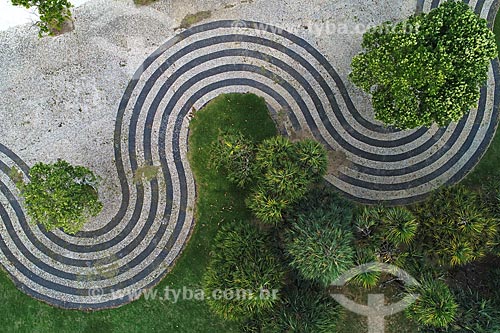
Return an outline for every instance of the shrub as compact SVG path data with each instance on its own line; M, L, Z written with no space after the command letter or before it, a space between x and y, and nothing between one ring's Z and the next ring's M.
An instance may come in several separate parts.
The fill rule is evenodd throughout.
M288 207L289 203L287 200L274 196L261 188L251 194L251 195L247 201L247 205L253 212L258 219L263 222L267 224L275 224L282 220L283 216L283 211Z
M285 161L281 166L269 168L262 176L259 183L264 189L265 187L267 193L271 193L275 196L290 202L295 202L306 194L310 180L305 170L300 168L300 166L290 161Z
M262 327L262 332L271 333L284 333L289 332L312 333L325 333L336 332L337 323L339 319L339 307L333 299L323 291L307 289L298 289L290 292L284 296L282 301L269 320L264 321Z
M282 265L274 250L271 238L249 223L239 223L222 227L216 236L211 259L204 277L204 289L207 295L212 295L213 290L246 291L245 297L235 298L209 298L207 302L212 310L221 317L231 320L243 320L270 310L280 299L266 296L267 291L281 290L283 284L284 270Z
M418 228L418 224L414 215L407 209L399 207L387 209L382 219L382 223L383 233L387 241L395 245L408 244L414 239Z
M357 238L364 242L364 240L373 242L375 247L380 246L380 238L377 234L378 229L382 223L383 207L379 206L375 207L368 206L362 208L356 215L354 221L354 228L357 234Z
M211 154L211 165L218 171L225 171L227 174L227 179L234 184L242 188L244 188L253 182L254 172L255 147L252 141L245 137L241 132L223 132L213 146Z
M401 207L386 208L380 206L376 207L364 207L357 215L354 221L354 227L357 237L357 247L367 248L368 253L373 253L375 261L393 264L397 266L403 266L405 261L408 256L407 249L409 245L415 237L418 227L418 223L412 213L405 208Z
M369 271L358 274L349 280L349 283L355 285L360 286L366 289L370 289L376 287L379 283L381 276L381 272L375 271ZM357 246L356 250L356 254L355 261L356 266L377 262L377 258L375 252L371 249Z
M455 320L457 313L458 306L453 295L446 284L439 280L426 280L418 287L413 287L410 291L419 295L419 297L406 311L407 316L422 325L439 328L446 328Z
M429 13L411 17L405 21L398 24L386 23L370 30L364 35L362 45L365 51L353 59L350 79L364 91L371 94L376 118L388 124L404 129L426 126L436 123L440 126L444 126L463 117L470 109L476 106L480 95L480 88L487 79L489 61L497 56L497 49L494 35L487 25L486 20L480 18L465 4L459 1L448 1Z
M415 211L422 226L419 235L419 240L427 257L435 258L439 264L450 266L457 266L466 264L484 256L492 250L495 244L495 238L497 234L497 220L489 216L488 212L483 206L479 199L478 195L462 186L447 187L435 193L424 203L418 206Z
M225 171L229 180L240 187L245 188L252 186L251 194L247 200L247 205L262 222L269 224L276 224L282 220L284 211L304 196L314 182L320 179L326 171L327 156L326 151L319 143L309 139L293 143L287 138L280 136L268 138L256 146L240 133L232 131L223 133L213 147L211 153L211 164L216 169Z
M278 168L283 165L286 161L292 160L294 151L293 147L293 143L288 139L282 136L277 136L264 140L259 146L257 152L256 159L257 165L260 172L264 173L268 170L274 168Z
M319 143L313 140L309 139L304 139L304 140L296 142L294 146L296 155L300 165L302 169L304 169L308 175L317 176L321 176L325 174L327 170L327 153L324 147Z
M48 230L61 227L66 233L74 234L81 229L89 217L98 215L102 208L102 204L98 199L97 185L99 179L88 169L81 166L73 166L62 159L53 164L36 163L29 171L30 183L18 183L21 193L25 200L26 209L33 222L43 225Z
M262 222L274 224L282 220L284 211L303 197L307 192L312 184L326 173L326 150L318 143L311 140L305 140L295 143L281 136L277 136L263 141L257 148L255 159L256 163L255 169L257 181L257 186L247 203L249 207Z
M321 210L304 215L299 215L297 219L292 222L290 229L286 232L285 241L285 250L290 256L291 260L290 265L297 270L304 278L317 281L323 285L327 286L334 282L343 272L353 267L354 261L353 236L349 226L350 221L352 218L352 212L344 207L332 206L325 210Z
M67 0L12 0L12 4L18 6L22 6L28 9L36 6L41 20L37 24L40 30L39 37L41 37L45 34L53 35L55 30L61 31L63 25L66 21L71 19L71 13L70 8L74 6Z

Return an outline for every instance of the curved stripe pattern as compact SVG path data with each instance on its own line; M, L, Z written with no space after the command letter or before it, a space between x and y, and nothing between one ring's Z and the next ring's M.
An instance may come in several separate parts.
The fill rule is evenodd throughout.
M479 106L457 124L444 128L424 128L407 132L385 127L373 120L367 111L356 108L342 79L325 57L306 41L285 31L256 22L240 21L216 21L186 30L163 45L147 59L134 75L125 91L118 110L114 136L115 161L122 191L121 204L116 214L108 223L97 229L68 235L58 230L49 232L28 224L16 195L17 191L8 171L17 166L27 177L29 167L14 153L0 143L0 217L4 223L0 227L0 261L20 289L32 296L55 306L90 310L115 307L137 298L139 291L152 287L162 279L179 255L192 230L195 193L194 180L187 161L188 124L193 113L219 94L229 92L254 93L265 98L273 116L283 126L282 133L307 132L332 150L339 151L349 162L325 178L347 196L362 202L371 203L385 201L389 204L405 204L418 200L441 185L455 183L464 177L479 160L491 141L497 124L499 96L496 79L500 76L497 59L491 63L488 83L482 88ZM147 184L133 184L130 176L142 165L161 165L161 175ZM472 0L469 4L492 24L498 2L491 0ZM439 4L437 0L418 1L417 11L427 11Z

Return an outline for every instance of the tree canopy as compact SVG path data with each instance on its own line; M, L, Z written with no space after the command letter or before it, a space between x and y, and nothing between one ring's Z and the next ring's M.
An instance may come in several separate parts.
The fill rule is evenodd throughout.
M27 214L31 217L33 222L41 224L48 230L62 227L65 232L73 234L79 231L91 216L96 216L102 209L102 204L98 199L97 185L98 179L93 172L82 166L73 166L64 160L59 160L53 164L36 163L29 171L30 182L19 184L26 204Z
M353 83L371 95L376 118L384 123L403 129L427 126L436 123L440 126L446 126L461 119L470 109L476 107L480 94L480 88L487 79L489 61L497 56L497 49L493 32L487 27L487 21L478 17L465 3L449 1L428 13L410 17L406 20L395 25L387 23L371 29L364 35L362 45L364 51L353 59L350 77Z

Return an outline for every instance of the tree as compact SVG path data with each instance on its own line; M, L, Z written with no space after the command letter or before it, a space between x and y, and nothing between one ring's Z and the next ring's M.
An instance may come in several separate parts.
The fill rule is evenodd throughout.
M45 34L53 35L57 31L61 31L65 22L71 19L71 13L70 8L74 6L67 0L11 0L13 5L22 6L26 8L37 7L40 18L40 22L37 23L40 30L39 37L41 37Z
M61 227L65 232L72 234L79 232L89 217L98 215L102 209L102 204L98 199L97 185L98 179L93 172L82 166L73 166L62 159L53 164L36 163L29 171L30 182L26 183L20 182L18 185L25 200L26 209L33 222L43 225L48 230Z
M207 301L211 309L221 317L231 320L243 320L263 313L273 308L279 301L279 297L272 297L272 291L281 289L283 285L284 269L279 258L276 253L270 236L260 231L253 225L249 223L235 223L222 227L215 238L212 256L204 276L204 286L205 294L209 296ZM233 297L211 297L216 290L224 292Z
M376 118L390 125L403 129L428 126L435 122L440 126L445 126L460 119L472 108L476 106L480 95L480 87L486 81L489 61L497 56L497 49L494 35L487 25L486 20L480 18L465 4L459 1L449 1L428 13L412 17L394 26L387 23L369 30L363 37L362 47L364 51L353 59L350 77L353 83L371 95Z

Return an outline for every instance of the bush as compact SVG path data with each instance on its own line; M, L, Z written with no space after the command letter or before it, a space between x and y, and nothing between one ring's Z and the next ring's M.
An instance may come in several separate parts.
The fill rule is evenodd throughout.
M263 322L262 332L271 333L284 333L289 332L312 333L325 333L336 332L337 323L339 319L339 307L331 297L322 291L307 289L290 291L284 298L281 303L270 319Z
M211 259L204 277L204 289L207 295L212 295L213 290L230 290L235 292L243 290L247 293L245 297L228 299L224 298L219 299L209 298L207 302L212 310L221 317L231 320L243 320L270 310L280 299L266 296L267 291L280 290L283 285L284 269L273 248L272 239L267 235L262 233L254 226L249 223L239 223L222 227L216 236Z
M308 176L304 169L300 168L301 167L291 161L287 161L278 167L269 168L262 176L259 183L267 192L273 194L275 197L280 198L289 202L295 202L306 194L311 180Z
M289 205L289 201L272 195L262 188L259 188L258 190L251 194L247 201L247 205L252 211L259 220L267 224L275 224L283 219L283 212Z
M312 180L318 175L305 168L296 153L296 146L286 138L281 136L277 136L263 141L257 150L256 159L256 171L259 176L259 186L272 196L291 203L295 202L305 195Z
M257 146L238 132L224 132L214 145L211 152L211 165L219 171L224 170L227 174L228 180L242 188L252 187L251 194L247 199L247 205L262 222L269 224L276 224L282 220L284 211L304 196L310 188L312 183L319 180L326 173L327 161L327 154L325 148L315 141L308 139L294 143L285 137L279 136L266 139Z
M36 23L40 28L39 37L41 37L45 34L53 35L55 30L61 31L63 25L66 21L71 19L71 13L70 8L74 6L67 0L12 0L12 4L18 6L22 6L28 9L32 7L37 7L40 18L40 22Z
M327 155L325 149L318 143L311 140L305 140L295 143L281 136L277 136L263 141L258 147L255 158L256 162L257 188L248 200L248 206L263 223L275 224L282 220L284 211L293 204L300 200L307 192L312 184L323 176L326 171Z
M408 256L407 250L409 245L413 240L416 234L418 227L418 223L412 213L405 208L401 207L386 208L380 206L376 207L365 207L358 213L354 221L354 228L356 232L357 243L357 247L363 248L367 248L367 254L373 254L375 261L393 264L397 266L403 266L405 261ZM370 274L365 277L369 278Z
M253 142L247 138L240 132L223 132L213 146L211 154L211 165L218 171L225 171L227 174L227 179L234 184L242 188L244 188L253 183L254 171L255 148Z
M439 264L450 266L457 266L469 263L484 256L493 250L497 233L497 220L491 217L480 201L478 195L462 186L447 187L435 193L424 203L418 206L415 211L422 226L419 233L419 242L427 256L436 259Z
M418 224L414 215L407 209L399 207L387 209L382 219L383 226L383 233L387 241L395 245L408 244L414 239L418 228Z
M411 17L405 21L394 26L389 22L370 30L364 35L362 45L365 51L353 59L350 80L366 92L372 94L373 105L377 119L399 128L406 129L430 125L435 122L440 126L445 126L460 119L472 108L476 107L480 94L480 88L487 79L489 61L497 56L497 49L494 35L487 25L486 20L480 18L465 4L459 1L448 1L429 13Z
M285 239L285 250L290 256L291 260L290 265L297 270L304 278L317 281L323 285L327 286L334 282L343 272L353 267L354 261L353 236L349 225L352 218L352 213L349 208L338 206L331 206L326 210L320 210L303 215L299 215L296 220L292 222L290 229L286 232Z
M29 171L30 183L17 183L25 200L26 209L33 222L43 225L48 230L61 227L66 233L74 234L81 229L89 217L98 215L102 208L102 204L98 199L97 185L99 179L88 169L81 166L73 166L62 159L53 164L36 163Z
M446 328L455 320L457 313L458 306L453 295L446 284L439 280L425 280L420 287L415 287L409 291L413 293L419 294L419 298L406 310L406 314L409 318L414 320L421 325L439 328Z
M322 145L315 141L310 139L305 139L295 143L295 153L302 169L305 170L308 175L316 176L320 177L326 173L328 161L327 156L325 149Z
M358 286L360 286L366 289L370 289L376 287L379 283L381 276L381 272L375 271L369 271L358 274L349 280L349 283ZM378 261L375 252L371 249L363 247L356 247L355 265L360 266L365 264L369 264Z

